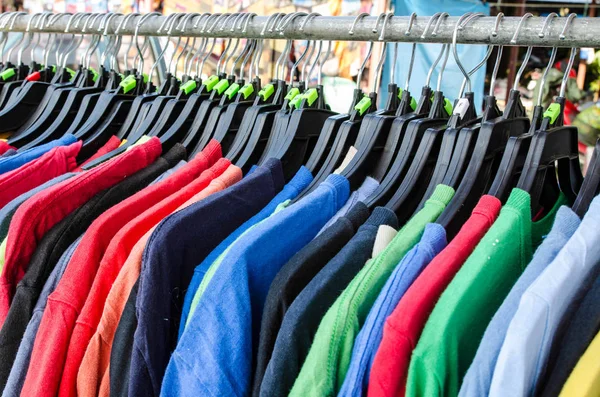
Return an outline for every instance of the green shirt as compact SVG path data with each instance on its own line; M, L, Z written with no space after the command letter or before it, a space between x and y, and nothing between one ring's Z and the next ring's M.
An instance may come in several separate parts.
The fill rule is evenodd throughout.
M457 396L462 380L472 361L487 325L532 257L535 250L551 227L558 208L566 202L565 197L561 195L550 212L538 222L531 222L530 195L525 191L515 188L493 224L443 293L431 314L424 328L417 345L411 357L407 382L406 396Z
M380 254L368 261L362 269L329 309L321 321L306 359L291 391L290 396L306 397L311 396L318 397L336 395L343 383L350 362L354 341L370 309L391 273L404 256L420 239L427 224L435 221L444 209L454 194L454 189L444 185L438 185L424 207L403 226L390 243Z

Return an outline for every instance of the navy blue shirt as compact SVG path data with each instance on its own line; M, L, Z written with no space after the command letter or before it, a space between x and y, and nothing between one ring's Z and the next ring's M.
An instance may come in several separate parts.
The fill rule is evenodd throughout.
M368 219L359 229L356 234L349 242L314 278L302 291L292 303L284 317L261 386L260 395L277 397L288 395L305 360L320 322L325 313L360 270L371 256L379 225L388 225L394 228L398 229L398 222L394 212L382 207L377 207Z
M284 186L283 170L279 160L271 159L248 177L230 187L169 216L160 223L150 237L143 254L136 309L138 320L131 359L129 386L129 395L159 396L163 376L171 354L176 345L183 300L195 268L220 242L247 220L266 206Z

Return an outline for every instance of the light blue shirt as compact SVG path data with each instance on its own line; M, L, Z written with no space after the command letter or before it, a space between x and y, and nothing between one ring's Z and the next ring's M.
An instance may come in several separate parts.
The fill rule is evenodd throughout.
M379 182L371 177L367 177L363 183L356 191L352 192L349 198L342 208L333 216L319 232L318 235L322 233L326 229L332 225L340 218L347 215L352 208L357 202L361 201L363 202L370 197L379 186Z
M208 288L202 296L186 327L170 360L162 384L161 396L244 396L250 393L253 358L256 352L263 308L270 284L281 267L298 251L314 238L318 231L345 203L349 195L349 184L346 178L339 175L330 175L317 189L303 199L266 219L236 241L221 263Z
M71 134L67 134L62 137L42 145L38 146L22 151L18 151L15 155L0 159L0 174L14 170L27 163L38 158L55 147L62 146L66 146L71 144L77 142L77 138Z
M391 314L402 297L422 271L447 244L445 230L440 224L427 224L421 239L404 257L393 271L377 298L367 317L365 322L354 343L350 365L342 386L338 395L346 397L351 396L359 397L367 394L369 376L372 363L383 336L383 330L386 319Z
M272 200L259 212L244 223L217 246L194 270L194 274L186 292L178 334L178 338L181 338L187 322L193 299L202 281L204 276L214 261L247 230L270 216L281 203L295 198L312 182L313 177L308 169L302 166L296 174ZM253 166L252 172L258 167ZM249 172L246 176L251 175Z
M578 228L555 258L522 295L517 311L511 321L497 361L490 389L490 396L511 396L532 395L538 380L545 370L552 341L562 317L570 303L576 298L581 285L589 276L600 260L600 198L596 196Z
M522 295L531 284L554 259L581 223L580 219L570 208L563 206L557 212L554 223L550 232L536 251L533 258L515 284L490 322L483 336L474 359L465 376L458 397L471 397L488 396L495 366L510 323L518 308Z

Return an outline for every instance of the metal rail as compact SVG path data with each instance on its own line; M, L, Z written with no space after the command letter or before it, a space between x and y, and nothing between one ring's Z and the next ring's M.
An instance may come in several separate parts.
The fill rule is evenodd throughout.
M173 29L172 36L241 38L288 39L312 39L346 41L380 41L379 36L382 26L380 21L377 32L373 32L377 17L364 17L357 22L352 35L348 34L356 17L335 17L321 16L311 17L300 31L300 27L305 21L305 16L298 16L281 32L267 30L261 34L268 20L267 16L254 16L249 22L244 33L239 22L236 29L232 29L236 18L222 18L211 32L202 30L206 17L194 28L194 23L201 16L196 16L188 24L184 32ZM462 44L538 46L547 47L600 47L600 18L577 18L572 21L565 34L565 39L559 37L567 18L556 18L551 22L546 34L541 38L539 34L546 18L540 17L532 17L525 20L519 33L517 43L510 43L521 17L506 17L502 19L495 37L491 36L496 21L496 17L479 17L472 20L458 34L457 42ZM431 35L431 27L425 38L421 37L430 16L417 16L411 29L410 34L406 34L410 18L406 16L394 16L388 21L385 33L385 41L434 43L451 43L453 33L458 17L446 17L438 27L436 36ZM165 35L164 31L159 34L158 29L167 17L162 15L148 18L140 27L138 34L144 36ZM42 31L60 33L65 31L70 15L59 16L53 25ZM12 31L24 32L32 15L20 15L15 18ZM133 35L137 21L142 16L134 16L120 30L120 34ZM113 34L124 16L116 16L110 20L107 32ZM91 28L86 29L86 33L96 32L102 18L98 18ZM81 33L83 23L76 28L72 24L69 33ZM213 24L218 18L212 17L209 26ZM10 23L3 30L8 32Z

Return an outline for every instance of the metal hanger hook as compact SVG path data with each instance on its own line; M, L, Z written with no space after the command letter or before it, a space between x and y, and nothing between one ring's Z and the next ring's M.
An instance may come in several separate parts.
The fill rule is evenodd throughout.
M541 104L543 93L543 88L545 84L546 79L550 69L551 69L555 59L558 48L555 46L552 48L548 66L546 68L543 73L539 83L540 83L540 89L538 93L538 97L537 99L536 106L541 106ZM558 17L557 13L552 13L547 16L545 21L541 30L538 35L540 38L545 36L545 30L549 27L551 19Z
M411 49L411 55L407 77L405 83L404 90L408 91L413 68L416 49L416 42L413 42ZM417 17L417 14L413 12L410 17L408 26L405 32L405 36L410 36L413 25ZM392 80L393 82L395 79L395 67L397 55L396 56L397 48L397 42L395 45L395 52L394 56Z
M161 14L157 12L147 14L143 15L137 22L135 27L134 36L133 40L134 40L137 51L137 56L139 56L139 60L140 64L138 69L139 69L140 74L143 74L144 59L143 53L144 51L140 48L138 40L139 31L140 27L149 19L161 15ZM136 59L134 57L134 65Z
M560 93L559 92L560 97L564 97L567 84L571 68L572 68L577 49L574 47L572 47L570 53L569 61L565 70L561 84ZM565 40L566 36L565 34L569 26L572 22L577 16L575 13L571 13L567 18L565 25L559 37L560 40Z
M517 89L520 79L530 58L533 47L529 46L526 53L521 66L518 71L515 77L515 80L513 84L513 90ZM517 44L517 37L520 31L525 20L533 16L531 13L525 13L522 17L513 36L511 40L511 44Z
M324 63L328 60L331 53L332 41L329 41L327 51L325 57L322 62L319 62L319 67L317 79L318 79L318 85L322 85L321 84L322 71Z
M467 81L467 86L470 93L471 90L471 84L470 77L468 73L460 61L458 54L457 45L458 31L463 29L469 21L473 19L485 15L482 13L470 13L470 15L468 14L463 15L458 21L453 32L453 37L452 46L453 56L457 65ZM438 77L438 87L442 86L441 85L441 80L442 72Z
M437 65L445 54L447 59L448 44L444 44L438 56L430 68L427 75L425 86L430 88L430 84L433 73ZM435 14L430 18L422 35L421 36L422 40L426 38L426 34L432 22L437 18L437 23L431 36L434 36L437 28L441 22L442 19L447 17L450 15L446 12L440 12Z
M360 83L362 76L362 74L366 66L366 64L370 58L372 53L373 41L370 41L369 44L366 56L362 63L357 76L356 89L360 89ZM350 35L354 35L354 30L358 21L363 18L370 15L369 13L363 12L356 17L348 33Z
M308 14L304 12L294 12L294 13L287 15L280 23L277 27L277 30L281 36L284 36L285 30L291 21L292 21L298 17L303 16L308 16Z
M498 46L498 50L490 82L489 96L493 96L495 88L497 75L498 72L503 51L503 46ZM497 37L499 25L504 16L504 13L500 12L497 15L495 23L494 28L491 34L492 37Z
M379 41L383 41L382 50L381 49L380 59L375 71L375 78L374 83L373 92L377 92L382 78L381 74L382 68L386 58L386 52L387 42L385 42L385 34L387 26L391 18L395 15L392 12L385 14L381 33L378 39ZM373 32L376 33L376 31Z

